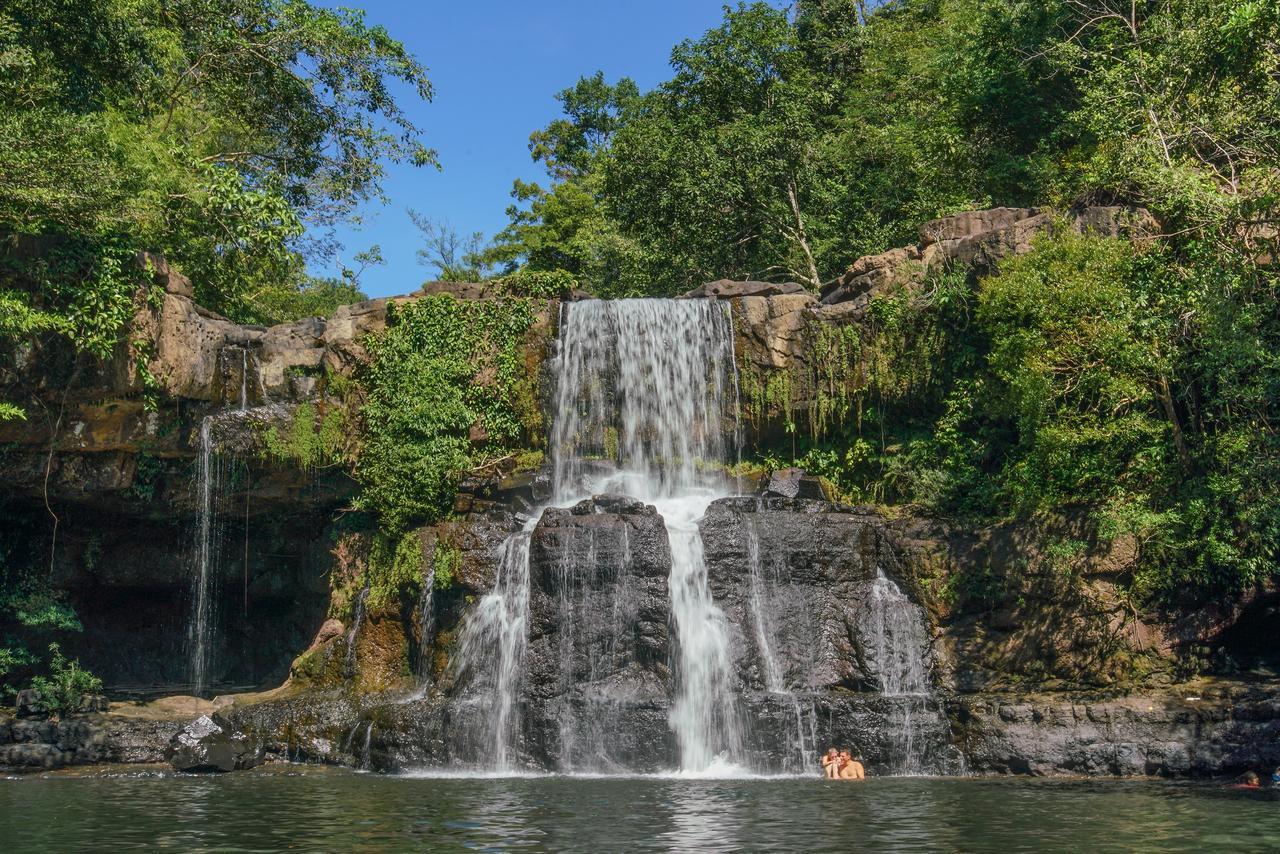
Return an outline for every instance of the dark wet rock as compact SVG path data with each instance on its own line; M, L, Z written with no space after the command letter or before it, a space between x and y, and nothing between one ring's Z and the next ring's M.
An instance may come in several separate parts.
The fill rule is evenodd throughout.
M722 298L745 297L768 297L809 293L804 286L795 282L775 283L756 281L738 281L727 279L722 279L706 283L684 294L680 298L688 299L713 297Z
M700 523L711 594L728 617L736 666L744 686L761 689L773 686L801 690L842 688L877 692L882 686L885 631L912 647L926 669L932 659L931 645L924 628L925 613L899 590L897 605L908 611L900 628L885 630L884 603L876 602L878 577L902 584L906 574L893 538L883 517L823 501L777 498L731 498L714 502ZM769 673L770 657L777 671Z
M350 746L347 738L360 719L361 707L352 697L332 692L313 691L280 699L266 700L232 708L226 711L225 717L255 745L259 746L265 758L299 761L311 761L355 765L349 754L343 754L344 746Z
M181 726L180 722L96 715L58 720L0 719L0 767L43 769L107 762L142 763L162 761L166 745Z
M245 735L236 731L231 722L216 714L212 716L203 715L185 726L173 736L166 754L168 760L178 771L205 772L211 771L226 772L254 767L262 761L260 752Z
M531 691L543 699L572 691L644 698L661 689L669 653L667 581L671 564L671 552L663 519L652 507L625 496L603 495L582 501L571 509L547 508L533 532L530 547L530 630L527 663Z
M40 693L37 689L25 689L18 692L15 699L15 712L20 717L44 717L48 712L41 700Z
M1246 770L1270 769L1280 765L1280 691L1273 687L1230 692L1225 696L1200 696L1199 690L1120 698L1066 698L1048 695L1028 696L967 697L953 701L950 710L959 745L971 772L1046 775L1119 775L1204 776L1236 774Z

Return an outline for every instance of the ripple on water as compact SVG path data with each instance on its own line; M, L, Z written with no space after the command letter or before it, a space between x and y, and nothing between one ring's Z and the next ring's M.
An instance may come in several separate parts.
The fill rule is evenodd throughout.
M1202 850L1232 847L1251 850L1280 848L1280 793L1228 791L1222 785L1110 780L1060 781L903 778L875 779L856 784L807 779L649 777L481 776L465 772L379 776L321 767L273 766L256 771L206 777L157 772L53 773L0 781L0 834L5 851L106 850L170 847L186 850L403 850L407 848L602 851L822 849L855 845L858 849L999 851L1038 850Z

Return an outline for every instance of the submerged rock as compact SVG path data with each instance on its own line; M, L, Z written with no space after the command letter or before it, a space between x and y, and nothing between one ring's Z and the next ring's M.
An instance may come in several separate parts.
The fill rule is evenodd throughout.
M211 716L203 715L187 725L172 737L167 754L168 761L178 771L207 772L225 772L250 768L261 763L261 755L245 735L236 732L230 722L218 715Z

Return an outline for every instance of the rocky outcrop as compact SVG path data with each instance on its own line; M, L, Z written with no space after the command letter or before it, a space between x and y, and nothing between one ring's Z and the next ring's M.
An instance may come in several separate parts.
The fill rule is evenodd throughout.
M1235 774L1252 769L1269 769L1280 765L1280 690L1237 685L1190 684L1177 691L1126 697L1101 698L1052 696L976 697L956 700L949 710L970 772L1031 775L1206 776Z
M35 771L74 765L106 763L157 763L163 761L165 746L181 726L180 722L157 717L128 717L96 714L87 716L75 716L56 721L0 718L0 768Z
M692 299L713 297L717 298L754 297L769 297L807 293L807 288L795 282L775 283L748 280L738 281L727 279L722 279L706 283L681 295L679 299Z
M1001 259L1029 252L1036 237L1063 225L1074 230L1113 237L1135 237L1157 233L1156 223L1148 212L1139 208L1094 206L1070 210L1062 215L1036 208L999 208L962 213L925 223L920 228L920 243L859 259L842 275L821 289L822 306L844 306L837 311L825 308L820 310L845 319L859 319L874 298L902 287L920 284L931 273L950 268L984 271L993 268Z
M920 243L857 259L844 273L821 288L819 299L806 300L804 289L794 290L785 285L756 288L764 283L716 282L685 295L720 295L740 298L737 317L746 357L769 367L783 367L793 359L807 359L805 348L813 342L802 333L808 322L844 324L862 322L873 299L922 284L929 275L950 268L982 273L991 270L1001 259L1029 252L1036 237L1062 225L1079 231L1114 237L1138 237L1155 234L1159 228L1149 213L1141 208L1096 206L1074 209L1062 215L1038 208L999 208L962 213L925 223L920 228Z

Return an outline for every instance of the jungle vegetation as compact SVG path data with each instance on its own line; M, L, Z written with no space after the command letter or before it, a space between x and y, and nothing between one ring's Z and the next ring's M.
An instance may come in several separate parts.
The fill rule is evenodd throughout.
M509 224L474 260L511 269L566 270L600 296L672 295L719 277L796 281L817 289L860 256L915 242L918 224L941 215L999 205L1073 206L1103 204L1145 206L1158 220L1160 234L1139 244L1060 233L981 281L943 275L921 295L886 298L841 353L864 379L849 399L824 403L823 425L759 450L763 463L797 462L829 476L851 499L920 506L932 513L981 521L1066 513L1088 515L1101 536L1131 535L1140 554L1126 581L1145 601L1194 603L1276 576L1280 550L1280 269L1280 1L1270 0L800 0L786 10L759 2L726 7L722 25L673 48L671 78L647 93L596 72L559 93L564 113L530 136L531 156L546 167L545 182L515 184Z
M791 428L786 441L756 449L761 463L797 462L829 477L845 495L975 522L1086 513L1103 536L1131 535L1139 546L1128 586L1147 602L1191 604L1275 577L1280 549L1280 245L1280 0L798 0L787 9L758 1L726 7L721 25L672 49L670 79L652 89L590 73L558 94L564 111L529 137L544 180L515 183L507 227L488 242L421 217L426 259L447 278L499 277L519 299L548 296L574 283L601 296L674 295L716 277L797 281L814 290L863 255L914 242L922 220L995 205L1134 204L1153 213L1161 234L1138 244L1060 232L981 280L947 273L920 294L885 298L839 352L867 378L825 410L820 429ZM433 89L418 59L359 13L290 0L11 0L0 9L0 234L9 246L35 240L51 252L5 253L0 276L0 342L25 346L56 338L90 360L110 357L137 305L139 250L160 251L195 283L199 302L238 321L267 323L326 312L359 296L359 270L378 261L376 249L358 256L346 276L321 281L306 275L307 259L335 251L325 229L379 200L384 168L394 161L434 166L435 157L393 93L429 100ZM358 473L366 483L365 505L397 535L446 511L455 468L478 468L511 445L535 446L536 413L508 351L493 354L507 371L498 394L476 390L467 357L493 334L515 336L528 327L526 303L493 317L462 310L440 298L396 317L369 376ZM74 626L71 616L0 546L0 625ZM420 395L429 412L401 407L404 394ZM479 419L485 428L480 449L466 435ZM23 417L14 403L0 403L0 417Z

